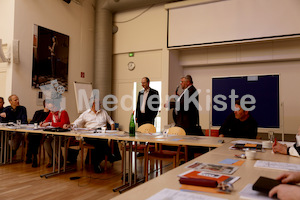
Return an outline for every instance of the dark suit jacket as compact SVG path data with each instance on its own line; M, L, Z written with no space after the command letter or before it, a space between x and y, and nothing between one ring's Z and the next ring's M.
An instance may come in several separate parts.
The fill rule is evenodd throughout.
M147 97L145 109L145 113L143 116L140 110L141 106L142 106L143 100L144 90L142 90L139 92L136 109L136 114L137 122L139 125L139 126L145 123L150 123L154 124L154 120L158 112L159 106L160 104L159 99L159 95L158 91L154 90L155 89L150 88L149 93ZM152 95L155 95L151 102L149 99ZM150 104L155 109L151 110L149 107Z
M196 91L196 95L194 99L196 100L198 107L199 105L199 100L198 93L196 89L192 84L188 89L182 96L180 99L180 104L179 109L176 109L176 102L171 102L170 107L170 108L174 108L177 112L177 115L175 115L176 121L176 126L182 127L188 133L194 130L197 125L199 125L199 113L197 108L195 104L191 101L187 103L188 109L184 111L184 106L188 99L186 98L190 98Z

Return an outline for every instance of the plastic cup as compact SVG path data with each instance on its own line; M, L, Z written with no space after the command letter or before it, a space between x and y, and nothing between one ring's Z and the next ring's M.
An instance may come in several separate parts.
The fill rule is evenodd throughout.
M256 157L256 151L248 150L245 152L246 158L247 159L254 160Z

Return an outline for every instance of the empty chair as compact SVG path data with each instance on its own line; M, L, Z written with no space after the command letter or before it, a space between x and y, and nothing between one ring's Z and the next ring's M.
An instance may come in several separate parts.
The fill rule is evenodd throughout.
M158 169L158 163L157 161L160 160L160 172L162 173L162 160L174 162L173 163L173 168L177 167L179 165L179 161L182 160L187 161L187 147L185 144L184 146L180 145L174 145L178 147L176 151L168 150L163 149L163 144L159 144L159 148L157 149L156 147L155 151L148 153L150 154L145 154L145 172L144 177L145 175L145 181L149 180L148 179L148 160L152 159L156 159L156 169ZM169 135L186 135L186 133L183 128L177 127L173 127L169 129L168 134ZM185 148L183 153L181 150L183 146ZM146 147L150 147L149 143ZM167 145L170 146L172 145ZM148 152L150 151L145 151Z

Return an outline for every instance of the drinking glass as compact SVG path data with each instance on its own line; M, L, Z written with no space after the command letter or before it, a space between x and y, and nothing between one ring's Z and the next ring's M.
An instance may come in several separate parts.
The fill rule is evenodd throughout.
M20 127L21 125L21 120L16 120L17 126Z
M268 133L269 139L273 144L275 137L274 136L274 132L273 131L269 131Z

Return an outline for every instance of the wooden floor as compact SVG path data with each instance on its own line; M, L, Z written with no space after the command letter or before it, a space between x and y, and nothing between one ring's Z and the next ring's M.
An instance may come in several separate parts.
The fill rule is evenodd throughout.
M63 199L85 200L92 199L110 199L118 195L120 195L119 192L113 192L113 188L120 186L122 184L121 177L122 177L121 170L121 161L116 161L112 167L109 163L107 172L99 174L94 173L90 166L86 166L84 170L80 170L80 159L76 165L72 167L77 167L76 171L48 178L41 178L40 175L51 172L53 168L45 168L46 162L37 168L32 168L30 164L25 164L25 162L4 165L0 166L0 200L21 199L27 200L48 199L58 200ZM138 158L138 177L142 177L142 158ZM164 163L165 166L164 171L165 172L171 169L172 165L168 163ZM70 178L76 176L82 177L77 180L70 180ZM149 176L153 177L154 173Z

